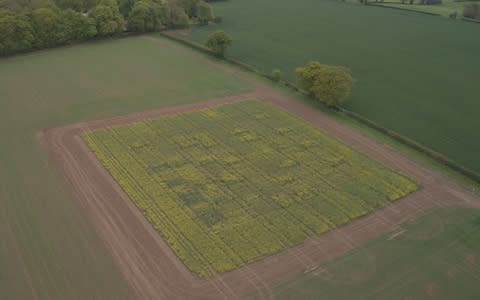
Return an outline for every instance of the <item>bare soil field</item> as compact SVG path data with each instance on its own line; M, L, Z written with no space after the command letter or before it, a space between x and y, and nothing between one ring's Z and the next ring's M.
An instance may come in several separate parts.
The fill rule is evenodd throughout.
M254 92L237 96L209 100L205 102L139 113L103 120L81 123L59 128L48 129L41 132L38 137L48 151L52 159L66 178L109 249L122 272L140 299L206 299L239 298L256 290L263 290L264 298L272 298L268 288L302 274L315 270L323 263L348 251L375 237L395 229L399 224L414 218L434 208L452 206L480 207L480 199L467 189L403 156L391 148L372 139L320 112L256 82ZM216 276L208 280L200 280L190 273L135 206L80 138L81 133L88 130L125 123L237 101L250 98L260 99L277 105L302 118L358 150L396 170L412 177L420 183L422 188L409 196L365 217L296 246L233 271Z

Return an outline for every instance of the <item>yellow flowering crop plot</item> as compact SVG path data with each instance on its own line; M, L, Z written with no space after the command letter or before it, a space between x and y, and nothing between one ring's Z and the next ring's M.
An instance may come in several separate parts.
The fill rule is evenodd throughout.
M100 129L84 133L83 138L105 167L188 268L202 278L233 269L296 244L369 213L416 190L418 186L413 180L390 169L341 143L309 124L270 104L254 100L248 100L146 121Z

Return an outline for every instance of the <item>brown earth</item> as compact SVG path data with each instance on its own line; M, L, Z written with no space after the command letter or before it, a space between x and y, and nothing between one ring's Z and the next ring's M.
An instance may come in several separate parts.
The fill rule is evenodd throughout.
M44 130L39 134L39 138L54 162L69 183L85 211L103 239L123 274L140 299L235 299L260 290L264 298L273 298L271 287L316 269L322 264L380 235L394 230L398 225L434 208L453 206L462 206L480 208L480 199L466 188L402 155L393 149L318 111L244 75L230 70L230 72L250 81L255 88L254 92L242 95L210 100L205 102L133 114L105 120L85 122L64 127ZM227 273L221 274L208 280L200 280L190 273L135 206L80 138L79 134L86 130L158 117L168 114L197 109L250 98L260 99L277 105L302 118L371 157L384 163L393 169L415 178L423 186L420 190L384 208L351 223L304 242L299 245ZM216 65L225 70L226 66Z

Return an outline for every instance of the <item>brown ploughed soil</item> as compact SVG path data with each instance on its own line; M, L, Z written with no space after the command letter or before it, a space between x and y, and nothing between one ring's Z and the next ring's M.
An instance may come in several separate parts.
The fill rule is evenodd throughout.
M252 93L177 107L145 112L104 120L86 122L63 127L44 130L39 135L40 140L68 182L107 246L121 271L140 299L235 299L261 289L265 298L272 298L270 287L316 269L322 264L380 235L393 230L400 224L434 208L457 205L462 206L480 208L480 199L464 187L400 154L395 150L312 108L252 79L248 79L256 89ZM208 280L200 280L190 273L110 175L83 142L79 135L86 130L158 117L163 115L202 108L219 104L253 98L269 102L281 107L313 124L345 143L396 170L412 177L422 185L420 190L384 208L344 226L307 241L299 245L227 273L221 274Z

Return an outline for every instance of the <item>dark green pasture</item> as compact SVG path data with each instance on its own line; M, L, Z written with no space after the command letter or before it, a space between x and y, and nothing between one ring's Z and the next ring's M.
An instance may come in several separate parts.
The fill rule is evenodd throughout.
M38 52L26 55L0 59L0 299L70 299L132 299L133 295L103 243L98 237L79 203L71 193L67 183L56 170L42 150L35 136L41 129L65 125L85 120L98 119L156 108L177 105L240 93L249 90L249 86L237 78L213 67L204 60L188 55L189 51L180 51L168 41L155 37L140 37L84 44L68 48Z
M394 300L417 299L435 299L439 300L462 299L480 299L480 211L461 208L435 210L413 221L403 224L396 230L370 242L320 267L308 274L273 289L274 299L355 299L359 300L384 299ZM256 300L261 294L249 297Z
M227 55L250 64L268 73L277 68L283 71L285 79L295 81L294 69L312 60L317 60L323 63L350 67L357 82L352 95L345 103L345 107L359 113L380 124L403 134L447 156L470 169L480 173L480 91L478 83L480 76L480 24L471 23L404 11L357 5L330 0L233 0L214 4L216 14L223 17L223 24L195 28L190 36L192 40L203 43L210 32L221 28L233 36L234 43Z

